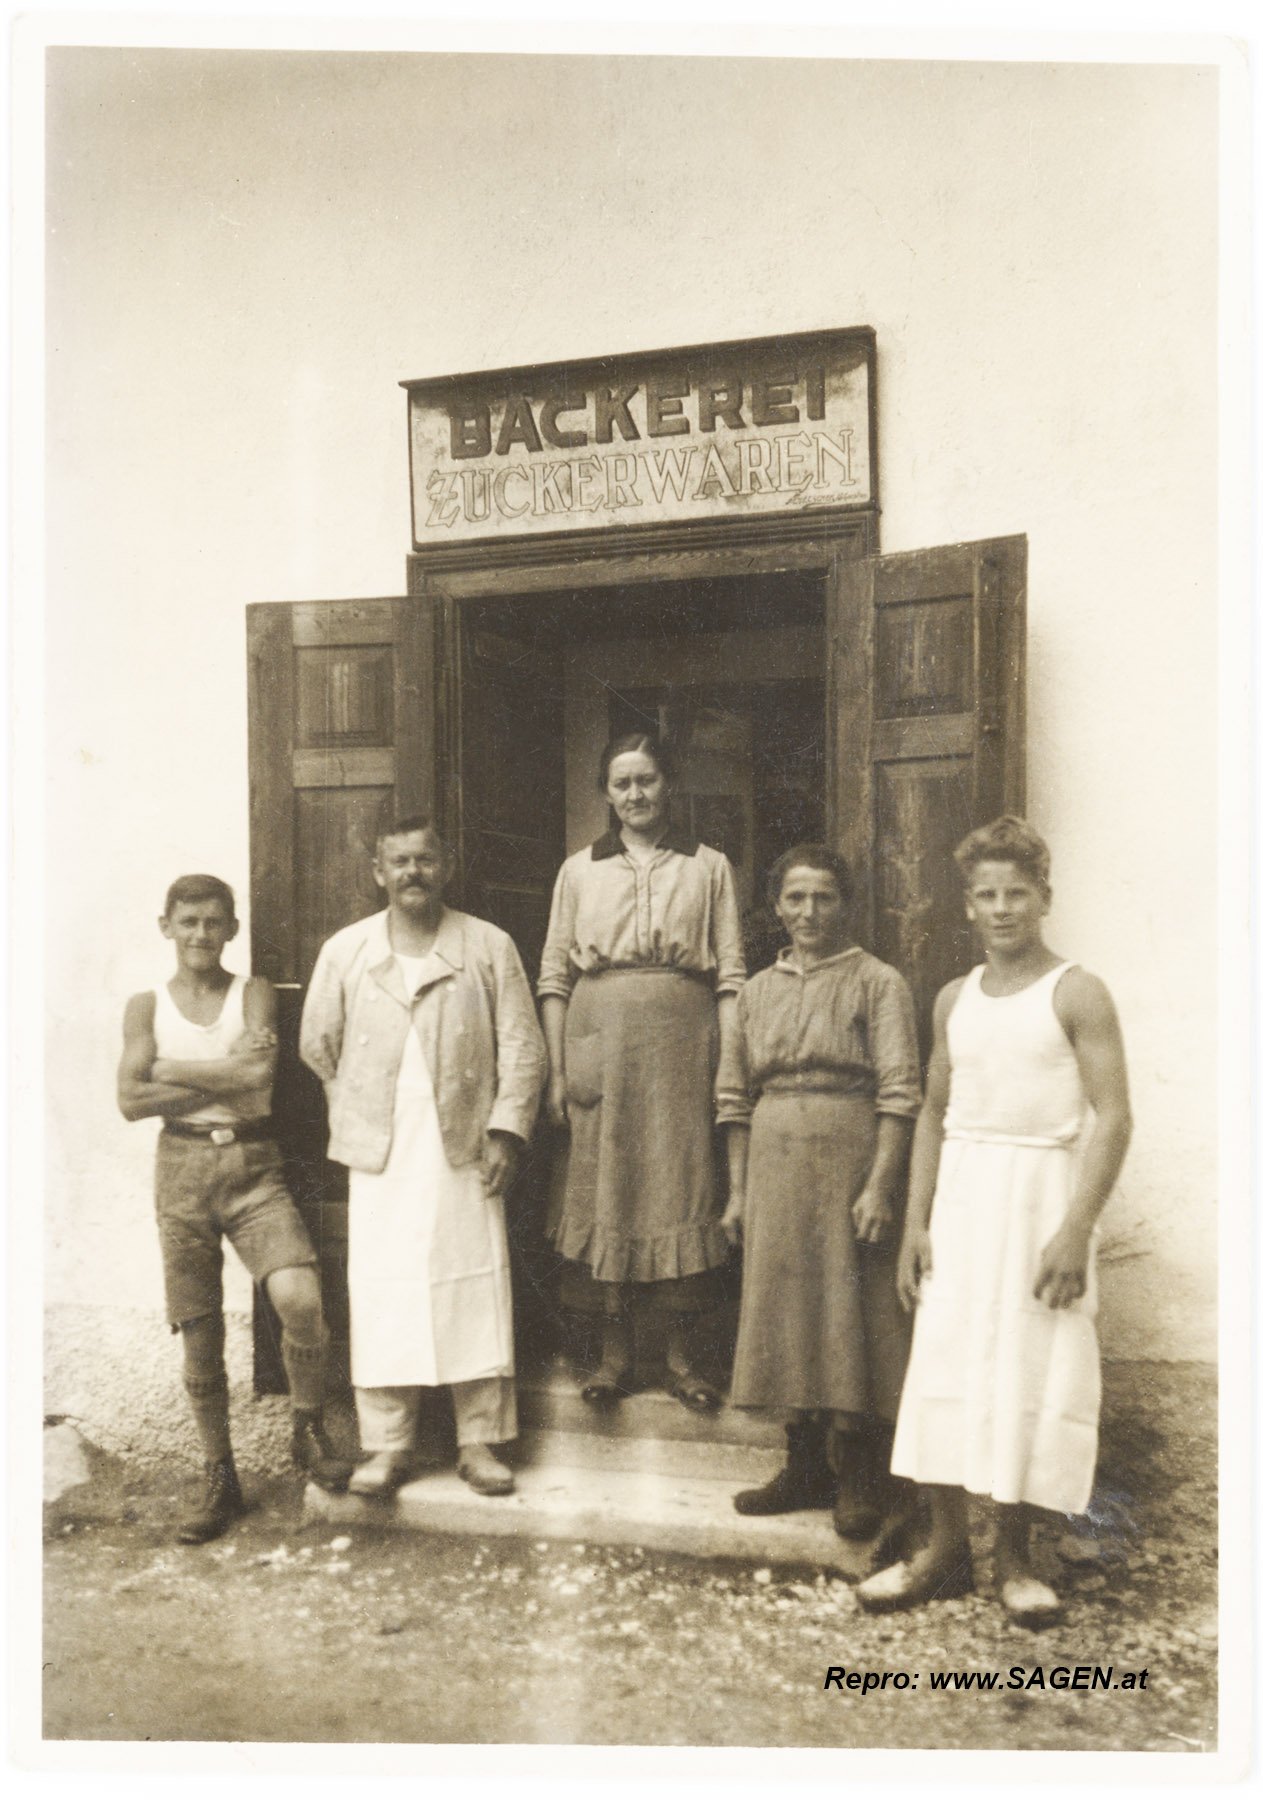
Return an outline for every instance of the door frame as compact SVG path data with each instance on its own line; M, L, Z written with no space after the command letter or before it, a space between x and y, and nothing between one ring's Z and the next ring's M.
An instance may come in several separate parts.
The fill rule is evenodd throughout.
M878 554L878 509L873 507L825 516L802 513L776 522L772 531L765 520L735 521L719 530L707 525L680 528L693 539L679 548L663 549L659 542L639 546L625 533L612 534L605 545L554 539L549 545L522 542L520 559L505 561L503 548L492 562L483 544L410 554L407 565L407 595L433 604L438 628L436 701L434 720L435 809L440 830L462 859L463 838L460 781L460 614L463 606L493 600L541 598L553 592L785 573L816 573L824 584L837 559L857 560ZM825 682L826 769L832 771L837 727L830 680ZM838 833L837 797L831 776L826 791L826 821L831 840Z

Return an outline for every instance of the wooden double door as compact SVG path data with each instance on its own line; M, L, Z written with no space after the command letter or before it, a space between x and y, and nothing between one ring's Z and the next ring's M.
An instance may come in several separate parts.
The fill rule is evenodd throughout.
M697 648L669 672L670 691L726 688L763 695L753 740L774 744L787 695L797 710L784 729L820 790L800 813L764 766L761 811L747 862L767 862L802 817L817 818L858 873L858 938L905 974L913 989L926 1048L934 993L972 959L950 850L970 827L1024 804L1025 538L1012 537L889 556L869 556L870 530L853 528L780 546L637 555L635 548L562 560L434 568L415 556L407 597L253 605L248 611L253 969L280 989L282 1049L274 1109L292 1188L317 1243L335 1354L347 1372L345 1172L325 1160L323 1094L295 1054L303 991L323 939L380 904L370 865L377 831L414 811L433 815L458 858L452 902L494 920L514 937L531 977L537 970L555 872L593 808L582 796L582 713L599 737L601 723L574 681L575 648L614 641ZM539 1135L513 1215L526 1355L550 1341L539 1218L549 1177L548 1134ZM788 620L818 648L817 680L773 692L766 677ZM256 1315L256 1386L270 1392L284 1385L273 1322L263 1306ZM627 694L611 693L607 720L616 723ZM586 658L601 680L597 648ZM752 905L751 944L761 939Z

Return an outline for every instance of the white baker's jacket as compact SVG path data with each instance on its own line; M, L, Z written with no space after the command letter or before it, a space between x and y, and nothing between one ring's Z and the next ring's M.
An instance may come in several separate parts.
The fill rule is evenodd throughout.
M305 1059L319 1071L338 1043L330 1100L339 1122L341 1159L351 1163L348 1232L352 1380L359 1387L430 1386L513 1373L512 1302L504 1202L484 1190L479 1154L487 1128L530 1132L545 1067L544 1048L512 941L483 921L448 911L430 954L420 960L412 995L390 947L385 914L331 940L320 989L314 981L303 1033ZM496 1007L510 960L508 1018ZM500 1101L496 1085L503 1071L509 1092ZM361 1154L347 1155L348 1139Z

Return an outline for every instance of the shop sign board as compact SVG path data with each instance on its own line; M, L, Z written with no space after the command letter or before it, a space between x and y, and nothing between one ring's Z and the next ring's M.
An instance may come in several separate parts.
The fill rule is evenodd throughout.
M876 504L873 332L865 329L805 334L408 382L414 544L418 550L480 540L866 507Z

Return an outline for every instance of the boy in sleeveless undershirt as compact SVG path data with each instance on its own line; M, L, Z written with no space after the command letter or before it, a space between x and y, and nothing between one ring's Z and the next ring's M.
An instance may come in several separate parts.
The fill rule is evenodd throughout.
M244 1510L230 1442L224 1344L222 1241L227 1238L282 1320L281 1348L293 1405L292 1459L317 1483L335 1492L345 1486L352 1465L333 1450L322 1427L325 1340L315 1253L286 1185L269 1115L276 1056L276 998L269 981L233 975L222 966L221 955L238 930L233 891L216 876L188 875L171 884L159 926L176 951L176 974L165 986L134 995L127 1003L118 1084L118 1107L130 1122L159 1116L155 1195L169 1321L184 1343L184 1380L207 1466L205 1491L178 1527L179 1542L201 1543L220 1536Z
M1061 1515L1087 1511L1096 1463L1101 1384L1096 1329L1095 1226L1120 1171L1132 1129L1123 1043L1112 999L1100 979L1045 945L1042 928L1051 903L1049 847L1025 821L1007 815L970 834L954 852L965 886L965 908L987 960L938 995L925 1101L916 1130L898 1280L901 1301L917 1315L891 1459L892 1472L915 1480L929 1496L930 1539L915 1555L878 1572L856 1589L861 1606L880 1613L971 1589L967 1495L988 1496L997 1506L995 1572L1000 1603L1014 1621L1037 1628L1059 1617L1060 1597L1034 1573L1028 1541L1034 1508Z

